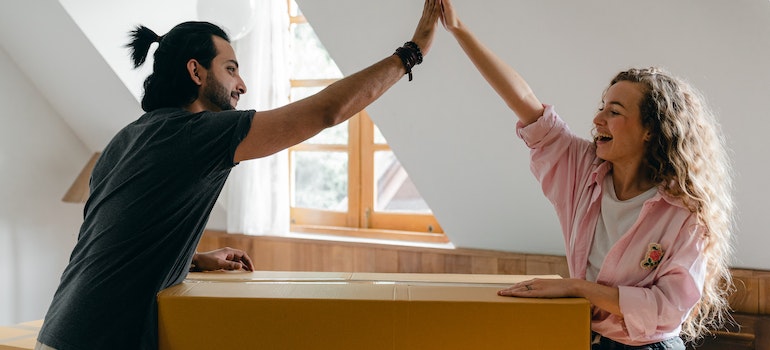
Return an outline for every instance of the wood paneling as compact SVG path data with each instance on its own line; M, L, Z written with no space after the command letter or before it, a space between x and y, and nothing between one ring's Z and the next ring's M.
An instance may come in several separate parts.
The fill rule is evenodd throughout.
M258 270L322 271L404 273L454 273L477 274L557 274L568 278L566 259L562 256L535 255L482 250L419 248L403 246L340 242L276 237L252 236L229 234L219 231L206 231L197 247L200 252L228 246L244 250L251 256Z
M735 291L730 297L730 303L736 312L755 314L759 313L759 305L760 283L759 277L751 270L735 269L732 272L734 283Z
M695 346L691 345L687 349L702 350L770 350L770 316L736 313L734 317L736 324L725 330L717 331L711 336L707 336Z
M770 271L754 271L754 272L758 279L758 286L759 290L757 294L759 300L758 304L759 314L770 315ZM767 335L767 340L770 348L770 329Z

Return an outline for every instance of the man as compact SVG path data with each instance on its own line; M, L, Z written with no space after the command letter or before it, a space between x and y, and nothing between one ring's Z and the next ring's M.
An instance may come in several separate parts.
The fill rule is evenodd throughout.
M424 10L412 40L388 57L363 70L337 82L315 95L280 108L262 112L235 110L239 97L248 91L238 71L239 63L225 33L217 26L203 22L188 22L178 25L162 37L143 26L133 31L130 47L136 67L143 63L153 42L159 43L154 56L153 72L146 80L142 107L147 113L121 130L105 148L93 171L90 186L91 190L78 240L47 314L38 339L38 349L153 349L158 347L156 293L182 281L189 269L253 269L251 259L242 251L228 248L196 255L195 250L211 210L232 167L242 161L266 156L306 140L326 128L344 121L372 102L411 70L430 49L440 8L440 0L426 0Z

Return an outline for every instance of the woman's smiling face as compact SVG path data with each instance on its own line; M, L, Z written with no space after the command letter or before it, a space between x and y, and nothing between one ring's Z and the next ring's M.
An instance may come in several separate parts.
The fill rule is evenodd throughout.
M640 104L644 96L642 84L625 81L621 81L609 87L604 96L601 106L593 120L595 130L594 135L597 156L602 159L613 163L614 166L639 166L645 156L646 144L650 137L649 129L642 125L641 120Z

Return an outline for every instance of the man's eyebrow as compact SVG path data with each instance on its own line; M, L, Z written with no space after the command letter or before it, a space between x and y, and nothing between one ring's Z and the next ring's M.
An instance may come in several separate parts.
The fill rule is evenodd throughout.
M235 59L231 59L226 61L227 62L229 62L233 64L238 68L239 68L239 66L238 61L234 60Z
M625 109L627 108L621 103L616 101L610 101L609 104L613 105L617 105Z

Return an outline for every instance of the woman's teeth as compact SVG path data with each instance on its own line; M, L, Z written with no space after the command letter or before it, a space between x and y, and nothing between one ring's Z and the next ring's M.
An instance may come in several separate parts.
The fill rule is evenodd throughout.
M608 141L612 140L612 136L607 134L597 134L594 138L595 141Z

